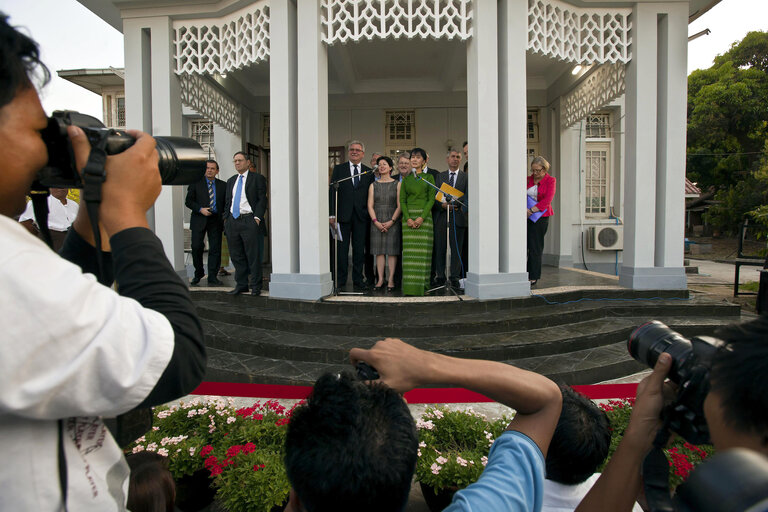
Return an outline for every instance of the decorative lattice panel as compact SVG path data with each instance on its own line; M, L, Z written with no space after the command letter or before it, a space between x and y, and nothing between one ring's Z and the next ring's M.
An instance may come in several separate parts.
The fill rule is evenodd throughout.
M632 9L592 9L576 7L557 0L528 0L528 50L561 60L578 64L628 63L631 59L630 16Z
M444 38L465 40L471 37L472 31L471 23L472 15L470 5L472 0L322 0L323 41L329 45L354 41L407 37L412 38L416 37L440 39Z
M226 73L268 59L269 55L269 6L263 1L257 2L226 17L213 20L182 20L174 22L176 74Z
M178 76L181 88L181 99L183 103L194 110L235 135L240 135L241 117L241 112L239 104L227 96L216 86L203 76L195 74L183 74Z
M625 65L621 63L603 65L598 68L580 85L562 98L561 117L561 123L563 128L569 127L593 112L603 107L625 92Z

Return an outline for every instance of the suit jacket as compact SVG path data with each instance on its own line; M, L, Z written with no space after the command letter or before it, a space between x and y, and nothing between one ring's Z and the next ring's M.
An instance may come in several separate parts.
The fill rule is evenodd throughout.
M261 174L254 172L246 171L246 175L243 193L245 193L247 199L253 211L253 215L260 219L259 227L265 236L267 233L267 226L265 217L267 206L267 185L266 180ZM225 219L231 218L231 208L234 195L234 187L237 180L240 175L236 174L226 182L226 194L225 205L223 214Z
M370 219L367 207L368 193L370 184L374 182L374 174L370 173L360 177L360 181L356 190L352 183L355 180L347 180L339 184L338 197L339 202L338 207L337 221L346 223L352 220L354 214L359 220L366 221ZM331 178L331 182L351 176L350 171L350 162L344 162L334 167ZM335 206L335 188L331 185L329 193L330 216L334 216ZM372 170L361 162L360 167L360 172Z
M207 181L204 176L201 180L188 186L185 204L192 212L190 219L190 229L195 231L204 229L208 218L200 213L200 209L211 205L208 193ZM222 179L214 178L216 212L214 216L221 221L225 206L226 184Z
M458 169L455 184L452 186L465 194L459 199L467 207L457 204L458 208L452 212L452 217L455 212L455 218L456 226L463 227L467 227L468 199L467 189L468 185L468 177L466 173ZM436 181L436 186L440 187L444 182L450 185L449 176L449 170L439 173L439 181ZM446 214L446 210L438 203L440 210L440 215L444 217Z
M543 217L553 216L554 212L551 205L556 189L556 178L548 174L545 174L538 184L538 201L536 205L537 209L544 212L542 216ZM532 175L527 177L527 189L534 185L534 179Z
M440 172L435 169L425 166L423 172L425 172L432 176L436 186L439 188L440 184L438 182L440 176ZM432 211L433 219L434 221L435 216L440 214L441 211L443 211L439 203L436 200L433 204L431 211ZM432 189L432 198L437 194L437 190Z

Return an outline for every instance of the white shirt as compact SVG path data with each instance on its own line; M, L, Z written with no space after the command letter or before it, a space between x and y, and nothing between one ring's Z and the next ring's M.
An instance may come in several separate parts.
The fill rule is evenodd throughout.
M251 206L247 199L245 191L245 186L247 179L247 173L250 171L245 171L244 173L240 174L234 184L234 187L232 192L233 196L233 203L230 210L230 213L234 213L234 199L237 189L239 181L242 181L242 188L240 198L240 206L239 213L240 215L253 213Z
M68 511L113 511L125 509L128 485L128 468L121 451L99 417L121 414L133 408L146 398L170 361L174 345L174 333L166 317L98 283L93 275L82 273L79 267L61 258L11 218L0 215L0 291L3 305L0 312L0 450L7 462L0 467L0 493L3 510L60 511L61 507L58 464L58 418L65 418L64 448L68 475Z
M50 194L47 199L49 213L48 214L48 226L50 230L59 231L67 231L75 219L79 209L79 204L68 198L66 206ZM32 201L29 201L24 212L19 219L19 223L28 220L32 220L37 223L35 219Z
M533 199L534 200L538 201L538 185L534 185L527 189L527 195Z
M543 495L543 504L541 512L572 512L580 503L600 476L600 473L595 473L584 482L574 485L565 485L546 479L544 480ZM635 512L644 512L639 504L635 502L632 511Z

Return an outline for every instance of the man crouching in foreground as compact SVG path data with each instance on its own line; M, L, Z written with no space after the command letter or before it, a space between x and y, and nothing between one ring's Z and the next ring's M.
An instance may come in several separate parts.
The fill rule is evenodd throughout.
M417 458L417 435L413 419L400 394L417 387L451 385L470 389L515 409L517 413L504 434L498 438L491 449L487 466L478 481L457 493L447 511L535 511L541 509L547 448L560 416L562 396L558 386L545 377L503 363L455 358L420 350L397 339L387 339L377 342L371 350L355 348L350 351L351 363L364 362L378 370L380 380L366 383L345 375L325 375L318 380L306 405L297 409L289 426L286 443L286 470L292 486L287 512L356 511L383 512L401 512L406 505Z

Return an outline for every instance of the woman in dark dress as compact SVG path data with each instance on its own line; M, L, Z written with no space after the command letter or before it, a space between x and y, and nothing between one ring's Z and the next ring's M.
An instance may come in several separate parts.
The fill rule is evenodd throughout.
M401 251L400 244L400 224L399 219L401 210L399 197L401 183L391 177L394 162L388 157L380 156L377 161L378 169L380 178L369 186L368 209L371 219L370 250L376 257L376 265L378 278L375 288L382 289L384 285L385 256L388 266L388 291L392 291L394 287L394 277L397 258Z

